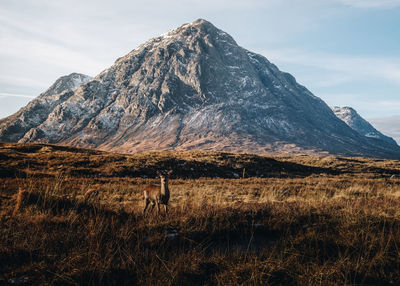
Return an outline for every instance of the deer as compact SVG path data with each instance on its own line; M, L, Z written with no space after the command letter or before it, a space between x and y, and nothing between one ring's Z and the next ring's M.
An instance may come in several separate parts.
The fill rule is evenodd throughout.
M166 215L168 212L168 204L170 196L170 193L168 185L168 177L172 172L173 171L169 171L167 174L159 172L157 172L160 178L161 182L161 186L151 185L146 186L144 189L144 194L145 206L143 212L144 216L146 213L146 211L150 203L152 203L151 210L153 210L155 205L157 205L158 213L159 215L160 213L160 204L164 205L165 213Z

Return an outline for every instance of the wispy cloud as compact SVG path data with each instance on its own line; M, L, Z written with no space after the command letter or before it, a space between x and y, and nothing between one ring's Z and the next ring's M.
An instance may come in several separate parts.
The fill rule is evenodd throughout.
M27 98L32 98L32 99L36 97L37 96L22 94L18 94L8 93L0 92L0 98L12 97Z
M359 8L391 8L395 7L400 6L400 1L398 0L336 0L348 6Z
M369 118L368 120L373 126L384 134L392 137L400 146L400 116L391 116L393 117L389 117Z
M79 69L92 72L94 71L99 72L104 66L94 59L87 55L83 55L80 52L55 38L47 38L45 34L36 33L33 29L22 30L21 26L21 35L14 33L5 33L0 39L0 43L4 48L0 49L0 57L5 58L23 60L26 62L36 59L41 59L41 64L54 67L57 66L69 70ZM14 26L10 26L9 30L18 30ZM4 23L1 18L0 23ZM30 53L26 53L27 50Z
M400 100L386 100L384 101L378 101L378 104L383 107L397 110L400 110Z
M269 60L277 64L281 69L286 70L293 74L301 84L303 84L318 96L322 98L328 105L350 106L354 108L364 117L374 117L380 114L394 115L399 114L400 106L396 91L400 88L400 59L391 57L364 57L330 53L313 52L294 49L285 49L273 50L264 50L259 52L267 56Z
M371 99L365 99L365 94L351 93L341 93L322 93L317 95L322 98L323 98L326 103L331 106L338 105L342 107L345 106L349 106L355 108L359 114L365 118L374 118L379 116L383 114L392 115L399 114L400 106L400 100L380 100L375 98ZM400 123L399 125L399 131L400 129ZM400 116L397 117L400 118Z
M293 64L301 66L313 68L315 72L324 71L329 79L321 81L321 85L325 86L334 85L344 82L348 82L356 80L376 79L389 81L400 86L400 59L396 58L372 57L362 57L346 55L304 51L291 49L280 49L278 50L264 50L260 52L268 57L272 62Z

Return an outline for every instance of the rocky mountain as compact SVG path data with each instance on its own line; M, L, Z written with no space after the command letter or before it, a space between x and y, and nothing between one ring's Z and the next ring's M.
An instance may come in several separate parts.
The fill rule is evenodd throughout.
M50 96L43 115L36 119L35 104L31 103L20 112L0 122L1 140L25 142L35 141L61 144L127 153L149 150L172 149L179 150L202 149L260 153L275 152L327 152L335 154L400 158L400 148L389 143L379 144L372 142L339 120L327 105L303 86L297 83L294 77L281 71L264 57L238 46L232 37L205 20L200 19L150 40L116 61L112 66L76 89ZM29 128L9 128L15 120L34 122Z
M334 106L330 107L337 117L345 122L349 126L356 131L362 135L367 137L381 140L391 144L397 145L396 141L392 138L384 135L373 127L370 123L361 117L353 108L349 107L340 107Z
M16 142L20 140L32 129L36 128L46 120L55 107L64 102L68 97L72 95L75 89L82 84L86 83L92 79L91 77L83 74L73 73L69 75L61 77L43 93L29 103L26 107L22 108L14 114L0 121L0 141L7 142Z

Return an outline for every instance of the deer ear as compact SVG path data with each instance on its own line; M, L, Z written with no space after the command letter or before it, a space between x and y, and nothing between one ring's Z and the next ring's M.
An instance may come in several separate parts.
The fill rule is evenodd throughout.
M158 169L156 172L158 176L162 175L162 174Z
M170 176L173 172L173 170L170 170L166 173Z

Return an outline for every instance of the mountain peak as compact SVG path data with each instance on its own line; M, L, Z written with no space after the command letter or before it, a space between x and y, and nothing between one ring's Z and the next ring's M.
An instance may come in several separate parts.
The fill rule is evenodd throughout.
M210 22L204 19L199 18L191 23L187 24L186 25L190 26L191 27L197 27L204 30L204 31L219 30L219 29ZM183 25L180 27L185 26L185 23L184 25Z
M351 113L355 113L359 114L356 111L356 110L349 106L345 106L341 107L337 106L332 106L331 109L336 113L345 113L349 114Z
M198 18L198 19L192 22L191 24L196 25L201 25L205 24L209 25L210 23L212 26L211 22L208 21L204 19L200 18Z
M173 43L180 45L180 44L190 42L199 41L197 40L205 41L208 46L211 42L220 41L227 42L234 45L237 45L233 38L229 35L216 27L210 22L206 20L202 19L198 19L193 22L184 24L177 28L171 30L159 36L153 38L141 45L135 50L134 49L131 53L137 52L145 48L151 48L159 46L161 44L167 45Z
M44 121L46 120L55 107L62 103L81 85L93 79L90 76L78 73L71 73L71 74L58 78L47 90L31 101L28 105L12 115L0 121L0 141L10 141L15 142L22 139L27 134L33 130Z
M346 123L347 125L360 134L367 137L381 140L391 144L397 145L396 141L393 138L386 136L374 128L370 123L360 116L356 110L351 107L347 106L341 107L335 106L330 107L337 117Z
M45 93L48 95L49 93L53 94L57 94L67 90L73 90L92 79L90 76L83 74L74 72L68 75L62 76L55 81Z

